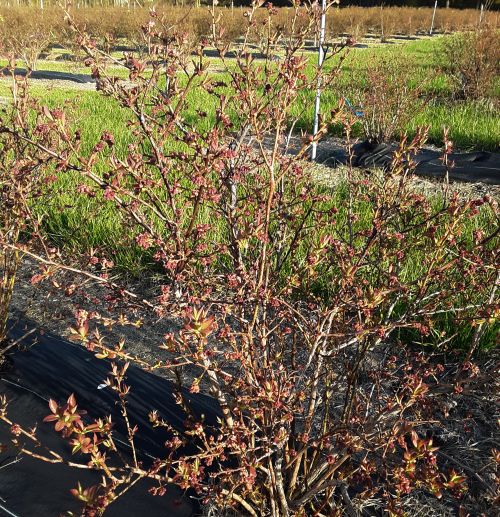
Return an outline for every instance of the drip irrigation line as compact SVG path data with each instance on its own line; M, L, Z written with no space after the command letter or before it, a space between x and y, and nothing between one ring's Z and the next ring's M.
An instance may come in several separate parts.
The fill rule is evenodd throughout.
M12 517L21 517L21 516L12 512L4 506L1 503L0 505L0 509L8 515Z
M50 400L33 390L15 382L9 380L4 377L0 377L0 381L5 382L14 386L18 388L26 391L31 393L42 400L48 403ZM118 443L131 449L131 445L128 443L118 438L114 437L114 440ZM144 451L139 451L153 461L155 457Z

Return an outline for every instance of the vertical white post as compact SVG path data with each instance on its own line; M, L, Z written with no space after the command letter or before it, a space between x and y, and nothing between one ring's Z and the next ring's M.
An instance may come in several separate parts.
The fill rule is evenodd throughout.
M435 18L438 2L438 0L435 1L435 3L432 18L431 25L429 33L429 35L432 35L434 27Z
M484 5L485 4L481 3L480 13L479 24L481 24L483 19L484 11Z
M324 61L324 46L326 23L327 0L322 0L322 9L319 35L318 58L318 64L319 72L318 70L317 88L315 102L314 122L313 129L313 135L315 138L318 132L319 124L320 103L322 80L322 72L321 68ZM317 143L315 140L312 145L311 154L311 160L315 161L317 152Z
M44 8L44 0L40 0L40 9L43 10Z

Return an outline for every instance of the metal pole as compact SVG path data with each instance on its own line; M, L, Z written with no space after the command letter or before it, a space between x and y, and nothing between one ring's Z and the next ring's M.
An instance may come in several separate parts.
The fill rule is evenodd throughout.
M313 129L313 136L316 137L319 127L319 121L320 103L322 79L322 72L321 68L323 64L325 55L324 54L324 44L326 24L326 20L327 0L322 0L322 7L319 38L318 55L318 64L319 72L318 70L317 88L315 102L314 122ZM311 160L315 161L317 152L317 143L315 140L312 145L311 154Z
M483 3L481 4L480 13L479 24L481 24L483 19L484 9L484 5Z
M432 35L434 27L435 18L438 2L438 0L435 1L435 2L432 19L431 26L429 33L429 35Z

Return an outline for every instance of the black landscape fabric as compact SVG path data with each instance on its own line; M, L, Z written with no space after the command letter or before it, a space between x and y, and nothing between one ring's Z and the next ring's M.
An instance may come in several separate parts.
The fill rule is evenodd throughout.
M481 151L466 153L452 153L448 155L449 165L449 179L455 181L500 185L500 153ZM366 141L353 146L353 167L371 169L375 168L384 169L389 167L395 151L398 147L397 144L372 144ZM415 173L420 176L441 179L446 177L447 169L441 159L443 154L440 150L423 149L414 155L413 159L416 164ZM337 142L333 143L329 138L318 143L317 162L334 168L348 163L349 159L343 146Z
M452 153L448 155L450 179L471 182L479 182L491 184L500 184L500 153L496 153L481 151L466 153ZM390 165L397 145L391 144L383 144L373 145L363 141L354 148L355 159L354 165L358 167L375 167L384 168ZM416 164L415 173L419 175L440 178L445 176L447 169L442 160L442 152L428 149L424 149L415 154L413 159Z
M30 71L30 78L33 79L54 80L67 81L83 84L88 83L95 83L95 79L88 75L57 71L40 70ZM27 69L15 68L14 73L16 76L25 77L28 73ZM0 70L3 75L11 75L10 69L4 68Z
M52 398L62 404L74 392L79 408L87 410L90 418L112 416L116 436L123 442L123 453L127 455L126 432L114 394L107 388L98 388L108 376L109 365L82 347L48 333L35 332L24 340L25 349L14 352L11 357L14 366L0 376L0 393L5 395L9 401L9 418L29 429L37 424L37 435L43 445L47 445L67 459L85 463L85 457L76 455L72 456L70 446L55 432L53 423L42 423L43 418L49 414L48 399ZM86 487L98 484L101 478L98 472L71 468L61 464L50 464L24 456L18 456L11 445L0 456L0 514L28 517L58 516L65 511L76 511L82 506L68 491L79 483ZM160 417L181 431L186 416L173 397L174 386L167 380L130 365L126 382L131 388L127 407L131 424L140 426L136 442L141 462L146 464L154 457L163 457L165 453L163 444L169 437L164 429L153 429L148 420L148 413L153 409L157 410ZM163 497L149 495L147 490L151 483L144 481L129 491L108 509L106 515L120 517L137 516L147 512L148 517L185 517L196 514L196 501L172 485ZM213 398L199 394L191 395L187 394L194 412L205 417L207 424L216 425L220 410ZM17 340L31 326L25 322L16 324L11 330L10 337ZM8 426L0 424L0 443L9 444L12 437Z

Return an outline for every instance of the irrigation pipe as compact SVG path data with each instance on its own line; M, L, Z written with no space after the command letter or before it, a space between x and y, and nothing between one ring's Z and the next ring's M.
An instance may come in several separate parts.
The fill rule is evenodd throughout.
M432 35L434 27L435 19L436 12L438 4L438 0L435 1L435 3L432 18L431 25L429 33L429 35Z
M317 150L317 145L316 136L318 132L319 124L320 103L322 79L322 66L324 61L325 55L323 44L325 39L327 0L322 0L322 10L321 14L319 38L318 55L318 71L317 88L315 102L314 120L313 129L313 140L311 152L311 159L313 162L316 158Z
M0 505L0 509L8 515L12 517L22 517L12 512L4 506L1 503Z

